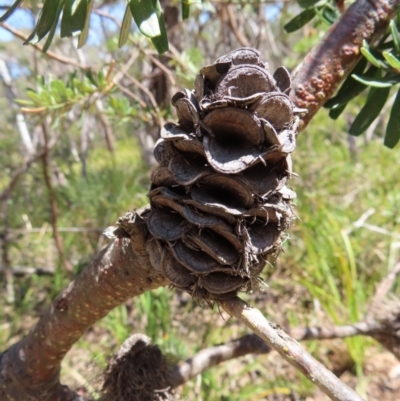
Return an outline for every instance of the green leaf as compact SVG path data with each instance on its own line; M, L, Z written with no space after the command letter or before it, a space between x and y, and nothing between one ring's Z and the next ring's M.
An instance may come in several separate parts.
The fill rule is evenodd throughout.
M300 7L304 8L308 8L313 6L321 0L298 0L298 3Z
M390 52L384 51L382 54L388 64L395 70L400 72L400 60L398 59L392 54Z
M356 74L353 74L352 77L359 82L365 85L378 88L387 88L392 86L400 82L400 74L395 75L391 74L389 74L382 78L372 78L365 76L360 76Z
M186 0L181 0L182 15L182 19L184 20L189 18L190 12L190 5L191 5L190 1Z
M24 43L25 44L33 44L39 41L51 31L54 26L58 22L59 12L60 6L62 6L65 0L45 0L45 2L42 9L37 23L34 30Z
M156 13L157 13L158 21L161 33L160 35L153 38L150 39L157 50L159 54L162 54L169 50L168 39L167 34L164 17L159 1L160 0L151 0L154 2Z
M337 106L332 108L329 112L329 116L334 120L335 120L339 117L346 107L348 103L343 103Z
M132 20L132 15L131 13L129 3L125 9L125 13L123 19L119 38L118 47L120 48L125 45L128 39L131 30Z
M364 40L363 41L363 45L360 50L362 54L370 63L379 68L384 68L386 67L382 61L377 59L373 53L372 53L368 43Z
M79 48L83 47L87 40L89 29L90 23L90 19L94 2L94 0L88 0L88 2L86 10L86 15L84 25L81 33L79 37L78 45L78 49Z
M23 0L16 0L10 7L0 18L0 22L4 22L5 21L13 14L16 9L20 4Z
M88 4L88 0L65 0L65 4L62 18L61 23L61 32L60 34L61 38L75 36L81 33L84 28L85 24ZM74 9L74 4L76 6Z
M293 32L299 29L314 18L316 14L316 12L314 8L310 8L303 11L298 15L288 22L284 27L285 31L289 33Z
M333 9L329 4L325 6L324 6L321 13L317 11L320 16L324 22L325 22L329 25L331 25L337 20L340 15L337 9Z
M390 23L390 29L392 36L394 44L394 49L396 54L399 55L400 55L400 35L397 28L396 24L394 20L391 20Z
M350 74L345 80L336 95L326 102L324 105L325 108L331 108L336 107L351 100L363 91L366 87L366 86L354 80ZM352 73L362 74L368 62L365 58L362 58L353 69ZM365 74L367 76L373 76L378 69L372 65Z
M371 95L353 122L349 130L349 135L357 136L361 134L366 130L379 114L386 102L390 92L390 88L370 88Z
M155 4L153 4L153 0L129 0L130 9L134 19L141 33L149 38L153 38L161 35L161 30Z
M384 141L384 145L390 148L394 148L399 141L400 137L400 89L397 93L395 100L392 107L390 116L388 124L386 130Z
M60 36L62 38L71 36L71 25L72 7L75 0L65 0L65 4L61 21Z
M62 9L63 2L59 2L59 7L57 11L56 16L54 20L53 25L49 33L45 43L42 50L45 54L46 53L51 44L52 40L53 40L54 36L58 23L58 22Z

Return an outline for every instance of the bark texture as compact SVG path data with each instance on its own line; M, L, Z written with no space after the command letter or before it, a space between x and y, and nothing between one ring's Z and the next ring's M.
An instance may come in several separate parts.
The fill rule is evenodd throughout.
M299 107L307 108L308 112L302 119L300 130L304 128L326 101L330 99L336 90L362 56L360 50L364 39L370 43L380 37L386 30L391 19L395 16L400 0L358 0L350 6L336 23L332 26L324 37L312 51L308 54L303 62L296 70L294 74L293 91L291 95L292 101Z
M0 364L0 400L17 401L76 400L78 396L59 384L60 363L71 347L82 335L87 328L125 301L144 292L168 284L167 280L150 265L149 258L144 248L147 232L145 224L138 214L129 213L119 220L120 224L130 230L129 234L120 228L116 232L117 238L97 255L88 267L60 294L43 314L35 326L26 337L1 355ZM132 240L124 238L132 234Z

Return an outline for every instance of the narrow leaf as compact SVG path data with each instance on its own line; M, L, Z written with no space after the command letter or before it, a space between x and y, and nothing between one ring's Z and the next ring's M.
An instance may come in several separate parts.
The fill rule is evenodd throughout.
M394 148L400 139L400 89L397 93L395 100L392 107L390 116L388 124L386 130L384 141L384 145L390 148Z
M341 104L346 103L352 99L364 90L366 86L354 80L350 74L345 80L336 95L326 102L324 105L325 108L331 108L336 107ZM362 58L353 69L352 74L362 74L368 62L365 58ZM373 76L377 68L373 66L366 71L365 76Z
M363 45L360 50L362 54L370 63L379 68L383 68L386 67L382 61L378 60L372 52L368 44L364 39L363 41Z
M132 15L131 13L129 3L125 9L125 13L123 19L119 38L118 47L122 47L127 41L129 34L131 30L132 20Z
M395 70L400 72L400 60L398 59L392 54L390 52L384 51L382 54L388 64Z
M160 35L151 39L152 42L159 54L162 54L169 50L169 47L167 34L164 17L161 6L159 2L159 0L152 0L156 11L159 25L161 33Z
M34 30L24 43L25 44L31 43L32 44L36 43L49 33L53 27L55 22L57 25L59 14L59 8L64 2L64 0L45 0L45 2L42 9L37 23Z
M334 120L335 120L339 117L346 107L348 103L344 103L332 108L329 112L329 116Z
M71 18L71 32L70 36L75 36L81 33L85 26L86 19L88 6L88 0L77 0L78 3L73 11Z
M304 8L308 8L313 6L321 0L298 0L298 3L300 7Z
M81 33L79 37L78 45L78 49L79 48L83 47L87 40L89 30L91 13L93 8L94 0L88 0L88 4L87 5L85 21L84 26Z
M399 55L400 55L400 35L395 22L396 21L392 20L390 22L390 29L392 36L394 44L394 49L396 54Z
M379 114L386 102L390 92L390 88L370 88L371 95L353 122L349 130L349 135L357 136L361 134L366 130Z
M54 20L53 25L50 31L42 50L45 54L46 53L51 44L52 40L53 40L54 36L58 23L59 18L62 10L62 2L60 2L59 5L56 16Z
M189 18L190 12L190 2L187 0L181 0L182 15L182 19L184 20Z
M337 10L332 8L330 5L327 5L323 7L322 13L317 12L321 17L325 23L326 22L329 25L331 25L337 20L340 15L338 11Z
M303 11L298 15L288 22L284 27L285 31L289 33L293 32L299 29L314 18L316 14L316 12L314 8L310 8Z
M155 6L151 0L129 0L130 9L134 19L141 33L149 38L153 38L161 35L161 29Z
M9 8L0 18L0 22L4 22L5 21L13 14L16 9L20 4L23 0L16 0Z
M385 88L390 87L400 82L400 74L394 75L386 75L385 77L381 78L372 78L365 76L361 76L354 74L353 73L352 77L359 82L364 84L365 85L378 88Z
M72 11L72 7L75 0L65 0L65 3L61 20L60 37L62 38L66 37L70 37L72 34L71 23Z

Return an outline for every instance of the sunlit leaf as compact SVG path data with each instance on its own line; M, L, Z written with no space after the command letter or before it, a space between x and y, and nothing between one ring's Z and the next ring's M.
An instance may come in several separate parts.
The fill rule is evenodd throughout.
M0 22L3 22L9 18L14 12L21 3L24 0L16 0L10 7L0 18Z
M400 55L400 35L397 28L396 24L394 20L391 20L390 25L390 30L392 35L394 46L395 53L398 55Z
M353 122L349 130L349 135L357 136L363 133L371 124L379 114L386 102L390 92L390 88L370 88L371 93L366 103L361 110Z
M45 54L46 53L51 44L52 40L53 40L54 36L58 23L59 18L62 10L62 3L60 3L57 12L56 16L54 20L53 25L48 35L45 43L42 50Z
M392 107L390 116L388 124L386 130L384 141L384 145L390 148L394 148L400 139L400 89L397 93L394 103Z
M88 35L90 22L90 18L94 2L94 0L89 0L88 2L84 26L81 33L79 37L78 45L78 49L79 48L83 47L86 42Z
M372 53L370 48L367 42L364 39L363 44L363 45L360 50L363 55L370 63L379 68L384 68L385 66L383 62L377 59L373 53Z
M385 88L390 87L400 82L400 74L395 75L389 74L382 78L372 78L365 76L361 76L354 74L351 76L359 82L364 84L365 85L374 87L379 88Z
M37 23L34 30L24 43L25 44L32 44L36 43L49 33L52 28L53 28L54 24L58 22L59 10L61 5L63 4L64 0L45 0L45 2L42 9Z
M346 107L348 103L343 103L339 105L336 105L338 106L332 108L329 112L329 116L334 120L335 120L339 117Z
M310 8L303 11L298 15L295 17L284 26L284 28L287 33L293 32L299 29L314 18L316 14L316 12L314 8Z
M129 36L131 30L132 20L132 15L131 13L129 3L125 9L125 13L123 19L119 38L118 47L121 47L126 43Z
M182 19L184 20L189 18L190 12L190 2L186 0L181 0L182 15Z
M159 54L162 54L169 50L169 47L167 34L164 17L160 4L158 0L151 0L154 2L155 8L157 14L159 26L160 26L161 34L151 39L152 42Z
M161 35L161 30L155 4L153 4L153 0L129 0L130 9L134 19L141 33L149 38L153 38Z
M85 25L86 18L88 7L88 0L76 0L79 2L78 3L73 11L72 18L72 34L74 35L81 32L83 29Z
M384 51L382 54L388 64L394 69L400 72L400 60L398 59L392 54L390 52Z

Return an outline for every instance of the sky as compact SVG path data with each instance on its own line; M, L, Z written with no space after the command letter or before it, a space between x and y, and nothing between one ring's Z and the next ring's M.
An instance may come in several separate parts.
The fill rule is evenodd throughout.
M29 11L22 9L17 9L11 17L5 22L17 29L25 29L32 30L34 26L35 21L32 17L32 15ZM98 31L101 27L100 18L98 15L92 14L91 16L90 29L92 32L89 32L88 43L94 44L100 40L99 36L94 34L93 31ZM110 5L103 8L103 10L110 13L119 20L122 21L125 9L125 4L117 4L115 5ZM13 35L0 26L0 42L6 42L13 39ZM105 19L105 23L108 24L107 28L111 30L116 30L117 28L113 22ZM10 5L15 1L0 1L0 6L5 6ZM0 13L5 13L2 9Z
M17 9L11 17L7 21L7 23L17 29L32 30L34 26L35 21L30 12L23 9ZM102 35L94 34L101 29L101 21L99 15L92 14L91 19L89 36L88 37L88 44L98 44L102 39ZM109 5L104 7L103 10L108 12L120 21L122 21L125 9L125 3L117 3L119 4ZM280 7L279 2L275 4L269 4L265 6L265 11L269 20L274 20L280 11ZM13 35L0 26L0 42L6 42L13 39ZM117 30L117 28L111 20L104 19L104 21L110 31ZM0 1L0 6L8 6L13 4L15 0L7 0L3 1ZM208 13L204 12L201 16L202 23L208 18ZM0 14L4 13L4 10L0 10Z

